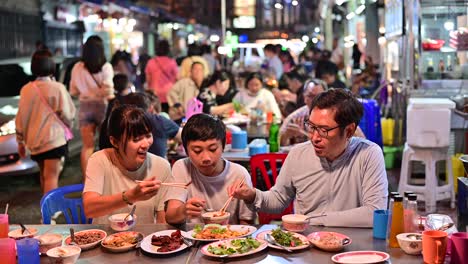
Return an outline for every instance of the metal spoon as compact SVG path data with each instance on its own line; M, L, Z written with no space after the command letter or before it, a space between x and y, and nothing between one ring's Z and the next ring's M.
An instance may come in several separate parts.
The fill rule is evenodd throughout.
M414 240L422 240L422 236L417 234L409 234L408 233L407 238Z
M23 236L25 232L28 232L30 234L32 233L23 225L25 224L20 223L19 224L21 227L21 233Z
M455 224L453 223L448 223L446 224L445 224L438 228L437 230L441 231L445 231L450 228Z
M74 229L72 228L70 228L70 237L71 239L69 245L77 245L76 240L75 242L75 238Z
M344 238L342 241L342 245L344 246L348 245L351 241L349 238Z
M132 221L133 219L133 214L134 214L136 209L136 205L135 204L132 208L130 213L124 218L124 222L128 222L126 221L129 220L130 216Z
M269 243L280 247L285 250L289 252L293 252L292 250L278 243L271 234L267 233L266 235L265 233L265 240Z

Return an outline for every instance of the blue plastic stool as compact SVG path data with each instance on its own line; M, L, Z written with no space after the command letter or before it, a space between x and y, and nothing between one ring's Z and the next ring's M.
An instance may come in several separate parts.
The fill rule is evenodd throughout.
M81 184L75 184L77 185L72 185L60 187L50 191L43 196L40 202L43 224L50 224L52 215L59 211L63 212L67 224L91 224L92 220L91 218L87 219L84 214L83 203L82 198L68 198L64 196L71 193L82 192L85 185Z
M359 124L360 129L361 128L367 139L377 144L382 148L383 146L383 141L381 124L381 120L380 109L376 100L360 99L364 109L364 114Z

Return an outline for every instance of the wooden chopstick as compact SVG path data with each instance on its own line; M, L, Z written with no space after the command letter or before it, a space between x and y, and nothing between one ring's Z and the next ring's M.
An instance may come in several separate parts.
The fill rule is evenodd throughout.
M226 210L233 199L234 197L231 195L220 210L219 212L222 213L226 212L224 211ZM243 179L241 181L237 186L237 188L239 188L243 185L245 181L245 177L243 177Z
M187 189L187 188L191 183L192 182L186 183L172 183L165 182L161 183L162 186L166 186L182 188ZM136 183L140 183L145 181L139 180L135 180Z

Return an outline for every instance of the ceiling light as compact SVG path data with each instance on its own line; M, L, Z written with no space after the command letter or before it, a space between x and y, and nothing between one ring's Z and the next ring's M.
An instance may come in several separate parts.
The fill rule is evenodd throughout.
M280 3L275 3L274 7L277 9L282 9L283 7L284 6Z
M355 12L358 16L359 15L365 10L365 5L360 5L360 6L356 8Z
M352 19L355 15L355 14L356 13L352 12L346 15L346 19L348 20Z
M447 21L444 23L444 27L447 31L451 31L453 30L455 25L454 24L452 21Z
M308 42L310 39L307 35L303 35L302 37L302 41L304 42Z
M298 5L298 1L296 0L294 0L290 3L294 6L297 6Z
M315 33L319 33L320 32L320 28L319 27L315 27L314 30Z

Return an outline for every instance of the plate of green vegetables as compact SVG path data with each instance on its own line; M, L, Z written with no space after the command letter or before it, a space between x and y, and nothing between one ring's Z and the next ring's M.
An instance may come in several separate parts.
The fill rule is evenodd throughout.
M232 258L245 256L249 255L254 254L261 251L267 247L267 242L254 238L248 237L246 238L240 238L230 239L213 242L204 246L201 250L202 254L210 257L223 258Z

